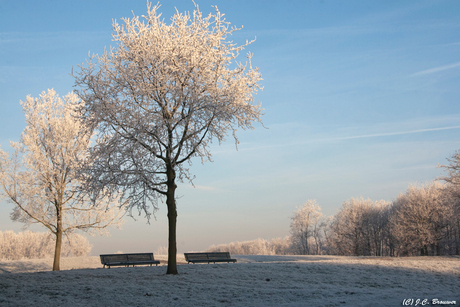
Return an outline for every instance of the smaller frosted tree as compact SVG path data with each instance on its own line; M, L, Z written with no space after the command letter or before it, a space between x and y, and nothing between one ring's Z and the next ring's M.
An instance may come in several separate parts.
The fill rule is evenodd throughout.
M80 180L78 180L81 166L86 162L90 145L91 133L80 119L76 106L80 99L74 94L70 93L61 99L54 90L48 90L35 99L28 96L25 102L21 102L25 114L26 126L19 143L11 142L11 145L15 150L12 156L0 149L0 194L15 206L11 215L12 220L25 223L25 227L35 223L44 226L55 235L55 248L53 270L60 270L60 259L63 235L69 234L76 230L81 230L89 232L105 232L107 225L120 225L122 213L115 204L95 195L79 193Z
M296 210L292 218L291 231L292 238L291 239L294 250L301 254L318 254L320 250L320 220L324 217L321 212L321 208L317 205L316 200L308 200L304 205ZM312 247L309 241L314 241L314 245Z

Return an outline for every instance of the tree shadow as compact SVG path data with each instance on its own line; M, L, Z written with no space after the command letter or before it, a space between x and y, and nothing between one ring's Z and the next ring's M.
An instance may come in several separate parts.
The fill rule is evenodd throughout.
M38 260L32 261L31 260L17 261L0 261L0 274L11 273L29 273L43 271L52 271L52 266L48 263L47 263L42 259Z

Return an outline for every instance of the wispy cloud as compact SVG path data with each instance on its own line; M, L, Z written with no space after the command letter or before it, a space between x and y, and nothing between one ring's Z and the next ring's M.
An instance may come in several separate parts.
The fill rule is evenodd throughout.
M437 67L425 70L413 74L410 76L417 76L430 74L439 72L447 70L458 67L460 67L460 62L456 62L458 63L453 63L448 65L442 66Z
M258 139L258 142L243 142L238 145L238 150L235 149L235 145L231 142L218 146L216 145L212 150L213 155L224 154L237 154L243 152L250 152L254 151L258 152L276 149L317 144L321 144L358 139L367 139L416 134L445 131L460 129L460 125L454 125L460 121L460 114L451 114L447 116L420 118L400 122L382 123L378 123L368 126L346 127L337 127L336 129L317 128L312 128L304 123L298 123L294 122L271 125L270 130L277 135L277 139L282 139L285 141L277 142L273 142L271 138L266 134ZM329 130L326 132L320 131L323 129Z
M368 138L374 138L392 136L405 135L429 132L448 130L456 129L460 129L460 126L449 126L447 127L429 128L403 131L399 131L382 133L378 133L359 135L347 136L341 137L317 138L313 138L307 141L295 142L284 144L275 144L250 147L240 149L240 151L264 150L283 147L281 148L296 146L300 146L309 144L317 142L332 142L337 141L357 139Z
M411 134L427 132L436 131L448 130L455 129L460 129L460 126L449 126L451 127L447 127L431 128L414 130L406 131L393 132L383 133L379 133L363 135L351 136L347 137L343 137L328 139L331 140L345 140L349 139L368 138L380 137L389 136L404 135Z

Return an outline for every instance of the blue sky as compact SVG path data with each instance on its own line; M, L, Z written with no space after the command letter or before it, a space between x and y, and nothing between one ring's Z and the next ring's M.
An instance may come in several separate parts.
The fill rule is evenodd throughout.
M254 53L253 63L262 73L264 90L256 96L265 110L264 127L255 124L256 130L239 132L241 143L237 151L231 136L220 146L212 145L213 163L202 164L194 160L190 171L196 176L194 189L187 182L178 186L178 252L204 250L210 245L260 238L284 237L289 234L290 215L308 199L316 199L326 215L333 215L345 200L352 197L392 200L410 184L422 184L442 175L438 165L460 148L460 18L460 1L284 1L197 1L201 10L207 14L215 4L232 25L245 27L231 38L238 43L257 37L256 41L245 50ZM29 95L36 97L43 91L53 87L61 96L73 90L73 79L69 74L92 53L101 53L111 45L112 20L146 13L146 1L8 1L0 0L0 145L8 150L8 140L18 141L25 124L19 101ZM90 237L94 254L122 251L127 252L153 251L167 244L166 205L161 204L156 219L148 226L142 216L137 221L127 220L123 230L114 230L111 237ZM180 12L194 10L192 0L162 1L160 10L167 21L177 7ZM0 230L21 230L21 224L10 222L11 205L1 202L0 207ZM35 231L45 230L34 226Z

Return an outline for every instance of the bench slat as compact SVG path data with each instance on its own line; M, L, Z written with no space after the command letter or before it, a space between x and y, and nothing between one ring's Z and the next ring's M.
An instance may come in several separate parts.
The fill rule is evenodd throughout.
M148 261L153 260L153 254L130 254L132 255L127 255L128 261Z

